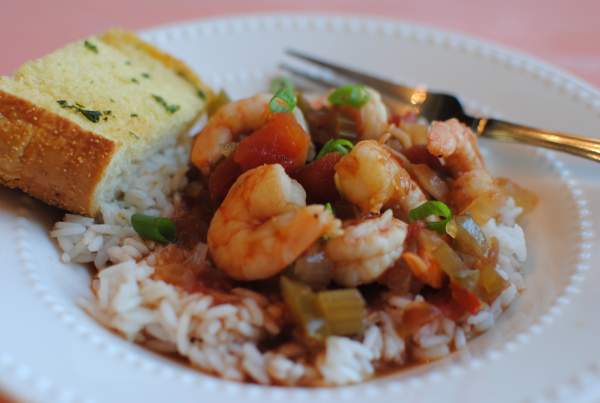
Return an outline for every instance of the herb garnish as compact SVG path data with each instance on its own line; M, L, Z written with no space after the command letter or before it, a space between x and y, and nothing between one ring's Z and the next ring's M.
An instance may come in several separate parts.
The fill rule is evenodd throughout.
M152 95L156 101L164 107L167 112L172 114L176 112L176 111L180 109L180 105L168 105L168 104L162 97L152 94Z
M98 54L98 51L97 46L92 44L86 40L84 42L85 47L97 54Z
M109 98L109 101L115 103L115 101L111 98Z
M139 82L136 78L132 78L131 81L135 83L139 84Z
M194 86L197 92L197 94L201 99L206 100L207 96L205 92L201 89L186 75L182 72L180 70L177 74L193 86Z
M99 120L101 116L101 112L99 111L88 110L82 109L77 109L77 112L79 112L89 120L94 123L98 123Z
M139 136L138 136L134 133L130 131L129 132L130 137L131 137L136 140L139 140L140 139Z
M103 111L104 115L111 115L112 111L111 113L111 110L106 110L108 111Z
M138 115L134 113L133 112L130 116L133 118L134 117L138 117Z
M60 100L56 102L63 108L68 109L75 109L75 113L80 113L89 120L94 123L98 123L102 114L100 111L88 110L82 108L84 108L81 104L75 103L75 105L68 105L67 100Z
M143 76L145 78L149 79L152 77L147 73L142 73L141 76Z
M130 65L132 63L128 60L126 61L125 62L126 65Z

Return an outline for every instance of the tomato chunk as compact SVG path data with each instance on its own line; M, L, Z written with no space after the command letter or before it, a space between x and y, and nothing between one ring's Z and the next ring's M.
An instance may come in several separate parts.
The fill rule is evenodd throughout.
M231 187L237 179L244 171L241 165L234 161L233 155L230 155L226 160L222 161L211 175L209 179L209 189L211 198L213 199L218 196L225 197Z
M299 124L293 114L284 112L270 114L268 123L251 135L241 140L238 147L233 155L234 160L246 171L265 164L281 164L289 175L294 173L305 164L310 141L310 137Z
M388 119L388 124L394 124L398 127L400 127L401 122L414 123L418 122L417 121L417 115L412 111L407 111L406 113L402 115L395 113L391 114Z
M438 158L432 155L427 149L427 145L414 145L406 150L404 154L409 161L413 164L425 164L435 171L443 174L448 175L447 169L441 163Z
M460 306L473 315L477 314L480 308L481 303L478 297L473 293L469 291L462 288L451 281L450 286L451 291L452 289L453 296Z
M334 176L336 172L334 169L335 164L343 157L343 153L338 151L329 153L299 169L292 177L299 182L305 190L308 196L313 202L323 204L328 203L334 203L340 196L335 184Z

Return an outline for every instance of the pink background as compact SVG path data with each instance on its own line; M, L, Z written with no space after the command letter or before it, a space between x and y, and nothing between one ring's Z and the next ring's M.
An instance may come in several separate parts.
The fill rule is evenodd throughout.
M546 60L600 87L600 0L590 0L412 0L210 0L0 0L0 75L8 75L23 62L40 57L70 42L115 26L136 30L179 21L236 14L282 11L321 11L360 14L396 18L465 33L520 50Z
M126 29L135 30L179 21L236 14L271 12L291 12L298 11L360 14L400 19L468 34L525 52L546 60L582 78L595 86L600 86L600 0L456 0L294 0L103 0L0 0L0 75L8 75L25 61L38 58L59 48L69 42L118 26ZM0 403L5 402L0 395Z

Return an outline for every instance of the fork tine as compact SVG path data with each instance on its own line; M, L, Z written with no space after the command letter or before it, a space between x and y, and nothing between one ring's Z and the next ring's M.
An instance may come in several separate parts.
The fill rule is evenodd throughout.
M348 69L344 67L326 62L304 54L294 50L287 49L286 54L290 55L309 62L326 68L338 73L354 79L375 89L383 93L397 97L408 103L410 103L415 90L410 88L399 85L362 73ZM291 69L284 68L287 70L297 73ZM311 77L307 77L305 78L314 79Z
M306 71L285 63L280 63L279 67L284 70L288 71L296 75L313 82L326 87L334 87L338 86L338 82L333 79L320 76L318 77L309 73Z

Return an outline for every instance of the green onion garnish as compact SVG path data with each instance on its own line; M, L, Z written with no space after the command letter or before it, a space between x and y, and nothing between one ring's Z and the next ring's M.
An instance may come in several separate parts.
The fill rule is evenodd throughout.
M428 229L436 232L441 235L446 235L446 225L452 218L452 214L449 208L443 203L439 201L429 201L410 211L409 215L409 219L411 223L416 220L422 220L433 215L444 217L444 220L437 222L427 222L426 224Z
M343 139L339 139L337 140L331 140L326 143L320 151L318 155L317 154L317 159L329 153L339 151L343 153L343 155L347 155L349 151L344 147L349 147L351 151L355 147L350 141Z
M276 92L280 89L285 89L289 91L295 91L295 86L291 80L292 79L290 79L286 77L280 77L273 79L271 82L271 91L275 93Z
M297 99L291 91L284 89L279 89L269 103L269 107L272 112L291 112L297 104Z
M336 214L335 208L331 203L327 203L325 206L324 210L326 211L330 211L334 216L335 218Z
M335 105L345 105L350 106L357 109L360 108L368 103L371 97L370 93L362 86L359 85L357 86L346 85L339 88L329 95L328 101Z
M177 230L174 224L170 219L162 217L156 217L139 214L135 214L131 216L131 223L134 229L141 237L155 241L166 243L173 243L177 241Z

